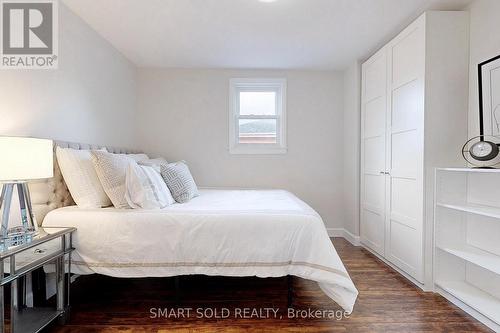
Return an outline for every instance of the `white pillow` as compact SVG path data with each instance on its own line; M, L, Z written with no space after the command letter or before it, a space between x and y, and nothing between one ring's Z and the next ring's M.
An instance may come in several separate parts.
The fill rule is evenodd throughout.
M155 168L159 173L161 169L161 165L167 165L168 163L169 162L165 159L160 157L161 158L157 158L144 160L139 161L138 164L146 166L150 166Z
M99 180L92 161L91 151L57 147L56 150L56 156L58 164L66 184L73 199L78 206L82 208L98 208L111 206L111 202L109 198L106 194ZM106 151L104 148L102 151Z
M148 166L129 164L126 173L126 191L125 196L128 203L132 208L154 209L160 209L170 205L175 202L167 186L161 176L159 172L154 169L154 167Z
M139 153L137 154L120 154L118 155L122 155L132 159L136 162L144 161L149 159L148 155L147 155L143 153Z
M129 164L137 165L137 163L131 158L124 154L114 154L102 151L92 151L92 160L95 170L103 188L113 204L117 208L130 208L125 197L125 187L126 171Z

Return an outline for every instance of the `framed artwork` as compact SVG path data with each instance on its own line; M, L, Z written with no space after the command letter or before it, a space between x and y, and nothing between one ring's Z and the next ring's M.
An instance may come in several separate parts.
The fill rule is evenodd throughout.
M478 65L479 94L480 128L480 135L487 135L500 136L500 55L483 62Z

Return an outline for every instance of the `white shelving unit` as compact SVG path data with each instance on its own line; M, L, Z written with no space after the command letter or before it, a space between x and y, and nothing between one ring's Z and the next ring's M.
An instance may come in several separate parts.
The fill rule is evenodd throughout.
M453 204L439 203L438 201L437 206L456 210L473 214L486 216L496 218L500 218L500 208L484 206L475 204L458 204L460 205Z
M500 300L484 291L465 282L455 281L438 281L435 283L444 290L480 313L494 321L500 320L500 313L498 310L500 306Z
M487 270L500 275L500 257L496 255L487 252L472 246L465 245L462 247L452 247L442 246L437 243L436 247L441 250L449 254L453 255Z
M438 168L436 172L434 222L434 286L435 290L473 316L497 332L500 332L500 169Z

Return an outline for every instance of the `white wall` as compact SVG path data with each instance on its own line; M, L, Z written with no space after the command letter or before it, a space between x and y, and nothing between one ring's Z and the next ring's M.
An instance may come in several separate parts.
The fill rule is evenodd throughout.
M129 61L65 6L60 2L59 7L59 70L0 70L0 135L13 135L43 137L69 141L106 144L118 146L131 146L135 144L133 134L133 116L136 108L135 87L135 68Z
M186 160L198 184L202 186L281 188L292 191L320 213L329 228L343 227L342 179L343 167L342 156L343 128L343 82L341 73L326 71L249 71L223 70L153 69L140 69L138 73L138 143L149 152L165 156L169 160ZM287 77L288 154L282 155L252 156L230 155L228 151L228 104L229 80L233 77Z
M470 51L469 96L469 137L479 135L479 116L478 87L477 64L491 58L500 54L500 36L499 32L500 26L499 22L500 8L500 0L477 0L469 6L470 16Z
M356 61L351 64L344 72L344 79L343 83L344 95L344 122L343 135L344 139L343 148L343 159L344 163L343 168L344 208L344 228L354 236L359 236L359 222L360 160L360 115L361 79L360 64Z

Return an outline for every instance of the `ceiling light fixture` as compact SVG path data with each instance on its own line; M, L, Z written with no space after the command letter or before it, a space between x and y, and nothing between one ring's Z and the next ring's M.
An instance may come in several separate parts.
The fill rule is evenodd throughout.
M270 3L278 1L276 0L257 0L260 2L265 3Z

